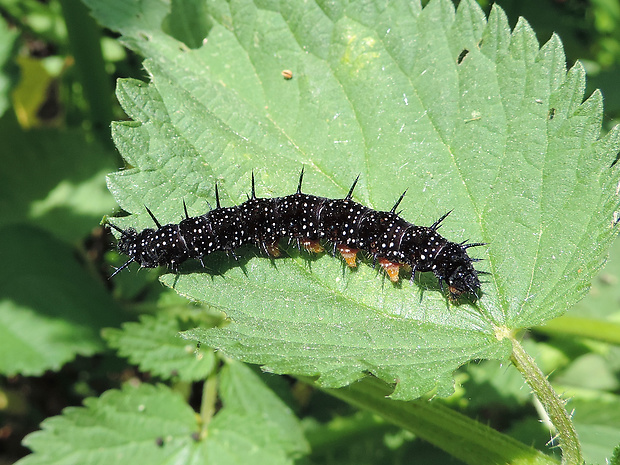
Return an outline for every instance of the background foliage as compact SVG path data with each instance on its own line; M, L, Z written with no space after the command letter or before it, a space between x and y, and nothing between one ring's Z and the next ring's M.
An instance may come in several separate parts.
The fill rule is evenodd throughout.
M0 303L0 366L3 374L0 406L3 461L10 463L25 452L18 442L41 421L92 395L85 409L73 409L44 423L45 431L29 437L28 446L41 451L57 448L58 456L34 455L25 461L60 462L77 439L84 446L77 454L83 464L97 454L102 441L132 458L149 456L149 463L170 458L152 447L163 443L165 453L184 461L188 454L205 461L212 453L225 458L232 452L215 448L227 441L248 441L241 450L271 451L271 455L244 458L256 461L284 462L313 450L309 462L395 463L424 456L431 463L449 459L407 431L296 382L277 380L227 360L219 378L209 378L200 391L192 382L205 376L220 363L211 351L170 335L178 331L218 325L222 316L211 308L190 305L157 283L154 273L124 273L112 283L105 281L110 266L105 260L121 262L112 254L103 255L111 240L96 224L117 205L105 188L103 176L123 165L110 142L107 122L124 118L112 92L115 77L133 77L166 85L157 63L140 64L141 58L122 48L109 31L101 35L81 3L74 1L44 3L0 1L4 19L1 25L0 128L6 148L2 151L0 242L7 263L2 274L2 299ZM535 330L525 344L559 391L570 397L577 427L589 462L603 462L617 444L618 378L618 274L613 256L587 297L567 315ZM569 65L582 59L590 77L587 85L601 87L606 101L605 127L610 128L617 116L618 87L614 84L619 52L616 23L619 19L616 2L595 2L591 5L571 1L560 3L501 2L513 26L521 13L528 19L543 44L554 29L562 36ZM488 362L462 367L457 373L458 391L443 403L486 422L513 437L553 454L546 444L551 434L540 422L528 390L512 367ZM173 4L169 22L155 22L162 11L146 10L144 20L196 50L212 24L200 22L201 4ZM224 406L208 428L226 439L195 442L207 428L191 412L216 390ZM135 120L140 106L129 99L151 91L135 81L124 81L117 92L126 112ZM403 182L394 182L394 191L379 193L363 186L359 199L379 206L392 200ZM312 190L327 196L339 194L354 171L341 173L342 179L335 187L311 177ZM328 258L312 265L316 274L334 277L340 272L336 262ZM257 176L269 196L291 191L269 179L269 169ZM199 212L206 207L185 193L170 197L170 211L178 213L181 196ZM120 429L125 414L154 411L138 421L141 428ZM114 126L117 146L126 157L132 153L121 136L134 125ZM122 30L129 25L117 23L131 47L146 55L148 44ZM235 179L238 185L227 186L228 201L237 203L248 179ZM234 83L247 78L247 74L225 67L220 72ZM363 267L356 278L375 285L379 279ZM94 434L85 427L95 416L107 432ZM122 207L136 212L144 201L139 194ZM260 263L250 276L259 277L269 267ZM183 185L196 186L201 180L184 178ZM291 409L303 418L301 425L291 418ZM538 322L527 318L519 323L525 327ZM433 218L407 218L425 223ZM238 424L247 424L249 430L240 432ZM252 393L237 392L241 385ZM425 302L437 297L428 292ZM167 383L154 387L154 379Z

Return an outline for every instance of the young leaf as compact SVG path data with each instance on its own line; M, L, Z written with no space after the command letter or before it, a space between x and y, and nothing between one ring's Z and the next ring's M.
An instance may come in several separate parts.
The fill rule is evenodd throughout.
M87 399L83 408L67 408L62 415L43 421L43 430L29 435L24 443L35 452L19 462L20 465L44 464L48 465L110 463L148 463L153 465L175 463L213 463L234 465L251 463L262 464L292 464L291 458L307 451L307 446L292 413L247 367L232 363L223 373L221 398L224 406L209 423L207 435L199 440L201 427L194 412L179 395L163 385L155 386L144 384L138 387L125 386L121 391L109 391L97 399ZM227 387L228 383L247 388L240 393Z
M120 355L128 357L132 363L138 364L141 370L166 379L176 377L184 381L196 381L205 379L214 367L215 358L212 350L199 348L178 336L178 332L182 329L181 322L169 315L162 314L159 318L144 314L139 323L129 322L124 324L122 330L110 328L104 329L104 337L112 347L119 349Z
M351 272L333 258L297 256L273 261L257 257L258 251L244 250L240 262L209 256L205 272L188 265L181 274L164 276L163 281L189 297L221 307L234 322L224 329L198 330L188 334L243 360L264 364L273 371L320 376L319 381L335 388L370 373L397 385L394 397L412 398L436 385L440 394L451 391L451 370L473 358L504 358L510 349L503 337L510 332L555 318L584 295L617 231L612 217L617 206L618 168L614 163L620 143L617 129L601 139L602 98L597 91L584 102L584 69L578 63L567 73L562 45L555 35L541 49L529 25L522 19L511 32L502 9L494 7L487 21L475 1L463 0L456 11L449 0L432 0L423 10L415 2L394 2L372 7L363 2L336 2L326 9L312 1L273 9L258 2L211 2L208 9L210 29L201 47L191 50L160 29L168 10L154 0L140 7L150 14L117 17L108 2L88 1L101 21L125 34L124 40L145 56L151 82L120 81L116 95L133 122L114 124L114 140L131 168L109 177L109 186L121 206L135 215L117 222L121 226L153 226L144 209L145 203L162 223L179 221L184 198L193 215L204 213L213 202L216 181L226 205L241 203L249 189L250 172L254 172L259 196L277 196L292 193L302 164L306 168L305 193L343 198L356 175L362 174L355 199L377 209L388 210L406 187L410 194L402 206L405 219L426 226L451 209L441 234L453 241L483 241L489 246L471 253L486 260L478 268L489 273L478 302L449 305L432 277L392 285L365 264ZM292 71L292 80L281 77L284 69Z

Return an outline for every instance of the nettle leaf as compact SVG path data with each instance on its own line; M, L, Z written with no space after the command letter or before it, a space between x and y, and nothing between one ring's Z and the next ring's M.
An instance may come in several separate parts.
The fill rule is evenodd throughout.
M113 348L119 349L119 354L128 357L131 362L139 365L141 370L166 379L176 377L184 381L194 381L203 380L213 369L215 362L214 353L207 347L196 347L196 344L181 338L178 334L184 326L180 320L169 315L163 314L158 317L147 315L142 315L139 322L126 322L121 329L108 328L104 330L103 336Z
M584 102L585 72L579 63L567 72L562 45L556 35L540 48L529 25L521 19L512 32L503 11L495 6L487 20L474 0L462 0L456 10L449 0L432 0L424 9L410 1L375 4L339 1L326 6L311 2L278 5L260 1L210 2L197 33L206 35L203 41L193 37L188 46L158 28L179 21L179 7L170 12L162 2L124 3L122 20L108 2L89 1L97 18L124 33L123 40L145 56L151 83L129 80L119 81L117 96L132 121L114 124L114 139L131 168L109 176L109 187L121 206L134 215L117 221L120 226L153 227L143 207L146 203L163 223L181 219L183 198L193 215L203 214L214 201L214 184L218 181L224 205L241 203L250 188L250 173L254 171L259 196L278 196L293 193L302 164L306 169L305 192L330 197L343 197L357 174L362 174L355 199L376 209L388 210L404 189L409 188L402 215L411 222L428 226L448 210L454 210L440 231L449 241L485 241L489 247L474 251L480 269L489 272L478 303L449 304L432 275L394 285L366 264L353 271L328 255L311 257L291 251L289 258L269 261L252 248L240 252L240 262L215 254L206 261L207 270L188 264L179 275L167 274L162 281L192 299L207 302L224 310L234 323L226 327L186 333L241 360L262 364L276 372L319 376L319 382L331 388L349 383L369 372L396 386L394 397L413 398L436 386L441 395L451 392L451 371L474 358L504 358L511 349L503 337L508 331L540 324L559 315L584 295L616 234L613 219L617 203L618 168L614 164L620 143L617 129L601 138L602 97L597 91ZM281 77L284 69L292 70L292 80Z
M45 420L42 424L42 431L30 434L23 442L35 452L17 463L21 465L33 465L37 464L56 465L82 463L128 463L173 464L199 463L238 464L293 464L293 458L307 451L308 447L292 412L248 367L231 361L221 372L222 387L220 394L223 406L211 420L202 441L196 440L201 434L201 426L196 415L179 394L162 385L156 386L144 384L137 387L126 386L120 391L108 391L99 398L86 399L85 407L65 409L62 415ZM228 386L239 386L241 390L232 389ZM240 433L239 425L245 426Z

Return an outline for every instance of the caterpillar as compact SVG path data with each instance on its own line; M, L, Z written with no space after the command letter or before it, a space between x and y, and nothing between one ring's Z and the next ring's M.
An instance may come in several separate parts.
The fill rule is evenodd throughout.
M133 228L123 229L111 223L107 224L121 234L116 248L130 258L111 275L114 276L134 261L144 268L164 266L176 271L181 263L189 259L198 259L217 251L224 251L234 256L234 250L245 244L254 244L271 257L280 256L278 241L285 237L297 242L298 247L317 253L325 251L321 244L332 243L334 255L338 251L349 267L357 267L357 253L364 251L383 268L391 281L398 282L400 268L410 268L413 281L416 272L431 272L437 277L441 290L446 282L450 300L456 300L463 292L476 296L480 286L478 272L472 264L480 259L469 258L466 249L486 245L482 243L450 242L437 232L444 220L451 212L446 213L429 227L417 226L403 219L397 209L407 191L402 194L390 211L377 211L351 200L359 175L344 199L332 199L301 193L304 172L302 168L296 193L287 196L261 199L256 196L254 174L252 173L251 196L242 204L231 207L221 207L217 183L215 187L216 208L200 216L190 217L183 200L185 218L177 224L161 225L152 212L144 206L158 229L145 229L139 232Z

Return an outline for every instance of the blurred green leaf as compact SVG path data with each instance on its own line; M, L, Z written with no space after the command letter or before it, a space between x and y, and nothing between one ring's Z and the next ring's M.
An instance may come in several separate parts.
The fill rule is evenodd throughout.
M620 425L617 420L620 416L620 398L612 399L608 397L605 401L592 399L587 401L571 400L566 407L574 412L573 420L583 446L583 450L587 463L599 464L610 463L614 448L620 446Z
M500 363L496 361L487 361L477 364L471 364L467 366L466 372L470 377L463 385L467 393L467 408L472 412L481 409L492 412L496 415L500 415L508 410L516 410L531 400L531 392L527 387L520 373L510 365Z
M3 168L0 172L0 209L3 213L0 219L0 226L16 224L31 224L51 232L54 236L71 243L81 240L100 224L102 215L111 213L115 205L103 181L105 174L114 169L110 153L94 141L88 141L84 132L77 130L38 130L24 131L19 128L13 118L6 115L0 122L0 138L12 148L1 152L0 159Z
M614 392L620 387L620 383L614 371L607 360L600 354L589 353L575 359L567 369L553 378L554 382L559 384L598 390Z
M0 254L7 265L0 268L0 372L6 375L40 375L47 369L57 370L77 355L91 355L104 349L104 345L99 334L103 327L117 325L120 321L120 311L103 286L84 273L83 266L74 258L72 249L48 233L27 225L0 227Z
M17 40L20 34L15 30L10 29L4 18L0 17L0 118L11 105L10 98L10 93L17 79L17 68L14 62Z
M615 241L610 251L610 257L601 273L594 280L587 296L568 311L568 316L592 318L598 320L615 321L620 323L620 241Z

